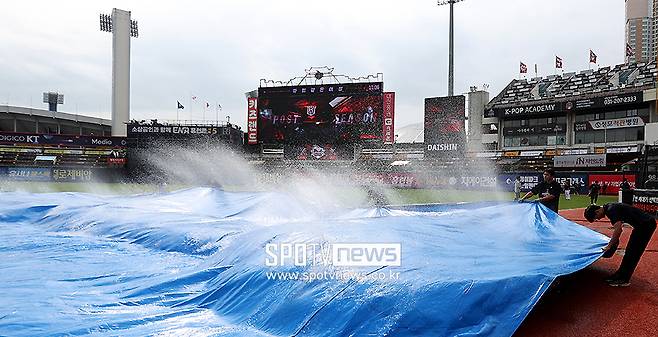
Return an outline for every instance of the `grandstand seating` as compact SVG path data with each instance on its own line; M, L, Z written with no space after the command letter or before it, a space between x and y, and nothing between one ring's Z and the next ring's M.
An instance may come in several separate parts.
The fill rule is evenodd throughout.
M126 154L125 149L101 148L64 147L38 146L6 146L0 146L0 166L21 167L49 166L68 167L103 168L121 165L121 160L117 161L117 164L110 163L110 158L126 159ZM55 157L52 161L49 162L36 159L45 155Z
M614 91L619 91L628 88L646 88L655 86L655 79L658 72L655 61L650 63L642 63L620 64L613 67L605 67L597 69L586 70L576 73L566 73L559 75L552 75L542 78L522 79L514 80L496 97L488 105L495 105L516 104L534 101L567 98L575 96L581 96L605 94Z

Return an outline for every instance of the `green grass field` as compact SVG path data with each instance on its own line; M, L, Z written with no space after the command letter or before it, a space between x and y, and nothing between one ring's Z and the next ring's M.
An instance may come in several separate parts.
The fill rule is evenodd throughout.
M395 204L433 203L436 202L448 203L453 202L465 202L488 201L498 200L501 201L509 200L510 201L514 199L514 193L508 192L483 192L461 191L452 191L436 190L418 189L416 190L395 190L398 196L398 200L393 199ZM570 200L566 200L562 194L560 195L559 210L567 209L582 208L587 207L590 203L590 199L588 196L572 195ZM618 201L616 196L599 196L597 204L601 205L606 203Z
M398 205L407 204L442 203L472 202L485 201L512 201L515 194L508 192L492 192L430 189L389 189L384 192L390 204ZM83 192L99 194L129 194L152 193L160 191L162 187L151 184L94 183L66 183L44 182L0 182L0 191L21 191L37 193L52 192ZM329 195L337 204L345 206L362 206L370 203L365 192L356 188L337 188ZM572 195L571 200L565 200L563 194L560 199L559 208L564 209L585 208L589 203L589 196ZM617 202L617 196L600 196L598 201L599 205L609 202ZM171 191L189 187L181 185L168 185L164 189ZM228 190L240 190L231 188Z

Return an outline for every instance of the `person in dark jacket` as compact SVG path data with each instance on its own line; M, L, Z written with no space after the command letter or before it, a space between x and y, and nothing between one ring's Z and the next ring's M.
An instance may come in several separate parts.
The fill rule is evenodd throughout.
M633 229L630 236L621 265L615 273L605 281L611 286L626 286L630 285L630 279L636 268L642 255L646 248L656 228L656 222L654 217L637 208L621 203L609 203L602 206L592 205L588 206L584 213L585 218L590 222L607 217L613 225L614 231L612 236L607 246L603 248L604 253L602 257L612 257L619 244L619 239L622 232L624 223L629 224Z
M590 185L590 189L589 194L591 200L591 204L596 204L596 203L598 200L599 190L600 192L601 187L596 180Z
M631 188L630 184L627 179L628 178L623 178L623 182L620 184L620 188L623 190L630 190Z
M557 213L559 204L559 198L561 191L561 185L554 179L555 175L555 171L552 169L546 169L543 173L544 180L529 191L520 200L521 202L534 195L538 195L540 197L536 200Z

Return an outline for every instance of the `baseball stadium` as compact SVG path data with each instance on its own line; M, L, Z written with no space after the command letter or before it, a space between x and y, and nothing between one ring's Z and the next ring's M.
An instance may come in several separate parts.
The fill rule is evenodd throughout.
M57 111L65 98L59 92L43 92L44 108L0 104L0 228L1 284L4 312L0 313L0 335L31 336L582 336L656 336L658 242L654 234L658 204L658 70L656 62L628 57L624 63L531 78L524 71L491 97L487 85L454 95L451 40L449 96L422 97L423 122L401 127L395 125L397 102L404 94L381 73L344 74L332 67L310 67L285 79L257 79L243 96L245 129L229 120L136 119L131 113L130 90L130 42L140 34L130 12L114 8L111 15L100 14L101 30L112 34L112 107L107 119Z

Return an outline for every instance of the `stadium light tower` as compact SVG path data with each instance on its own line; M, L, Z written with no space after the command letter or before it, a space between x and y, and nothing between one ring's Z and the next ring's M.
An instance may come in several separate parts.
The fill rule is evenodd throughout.
M454 96L454 53L453 55L454 47L454 10L453 8L455 3L460 2L465 0L438 0L437 3L439 6L448 5L450 6L450 10L449 47L449 63L448 86L448 96Z
M130 37L138 38L138 30L137 21L131 20L131 12L113 8L112 15L100 14L100 31L112 32L113 38L112 85L112 136L127 136L126 125L130 118Z

